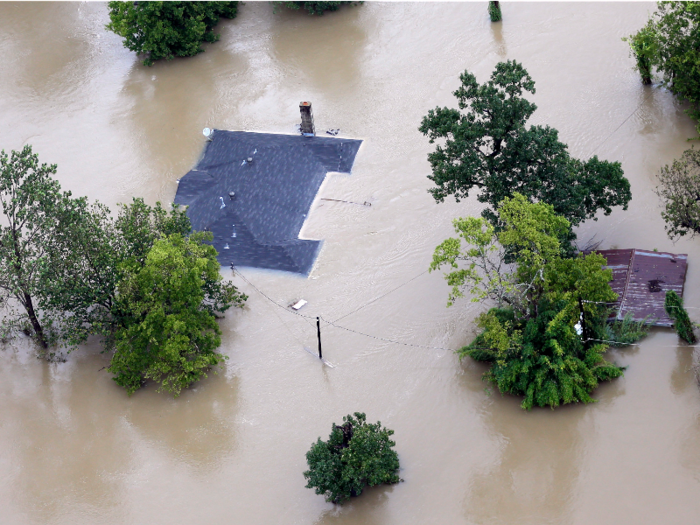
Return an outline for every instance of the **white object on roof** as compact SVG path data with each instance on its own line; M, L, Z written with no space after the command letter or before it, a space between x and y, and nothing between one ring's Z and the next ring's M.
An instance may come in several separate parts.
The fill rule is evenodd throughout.
M291 308L295 310L298 310L306 304L308 302L302 299L296 303L292 305L291 304Z

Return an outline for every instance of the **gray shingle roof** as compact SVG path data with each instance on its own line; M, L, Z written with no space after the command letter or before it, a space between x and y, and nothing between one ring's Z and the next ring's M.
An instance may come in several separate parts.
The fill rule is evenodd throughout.
M321 248L321 241L299 239L298 235L320 186L329 171L349 173L362 140L215 130L197 166L181 178L174 203L188 206L187 212L194 230L208 230L213 232L214 238L213 244L219 254L218 259L221 264L281 270L308 275ZM236 193L232 201L229 197L230 191Z

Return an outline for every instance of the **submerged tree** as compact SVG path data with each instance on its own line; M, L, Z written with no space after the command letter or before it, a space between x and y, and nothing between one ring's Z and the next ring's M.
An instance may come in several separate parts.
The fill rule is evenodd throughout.
M656 187L655 191L662 200L664 208L662 215L666 223L667 234L673 239L688 235L693 236L700 233L700 150L690 149L684 152L680 159L674 160L672 164L662 167L658 176L660 184Z
M448 305L468 291L475 301L491 300L497 305L476 320L480 332L472 343L458 351L458 355L492 363L485 377L502 392L523 396L522 407L545 406L555 407L565 403L594 401L590 395L599 382L622 375L622 368L603 360L607 346L595 340L601 338L608 312L605 306L617 297L608 283L612 278L612 270L604 270L605 259L597 254L567 258L562 257L561 232L569 228L568 220L555 214L552 205L529 202L518 193L512 198L504 198L497 210L501 227L499 232L484 218L468 218L455 220L455 229L460 237L446 240L435 249L431 271L447 265L449 272L444 276L452 288ZM505 254L511 254L516 262L508 265Z
M22 313L10 321L20 325L27 321L32 334L41 347L46 350L54 340L51 315L39 307L40 300L46 295L49 284L46 277L51 259L60 266L64 263L58 258L50 256L51 241L57 230L70 227L71 193L61 193L59 183L51 177L56 171L56 165L39 164L38 155L33 153L31 146L27 145L20 151L12 151L9 157L4 151L0 152L0 203L4 220L0 226L0 289L5 297L9 297L20 305Z
M184 210L174 207L168 213L158 202L153 208L139 198L128 205L121 205L117 217L113 217L109 209L100 203L90 203L84 198L75 200L71 212L75 215L68 228L58 228L48 242L54 256L47 268L46 293L42 305L45 309L67 313L62 320L62 342L70 347L84 342L91 335L101 336L108 350L113 348L115 332L122 326L124 317L118 299L118 285L125 275L124 261L143 265L150 249L157 240L172 234L189 235L191 228L189 220Z
M61 193L59 184L51 176L56 173L56 165L41 164L29 145L20 152L0 153L0 204L4 218L0 223L0 304L7 321L0 328L0 338L9 336L8 325L21 327L34 336L44 351L55 345L72 347L95 335L102 337L106 350L114 353L109 369L117 382L132 393L148 378L159 382L162 388L175 395L224 361L224 357L215 351L220 344L220 331L215 320L232 306L241 307L247 298L232 284L222 282L211 233L193 232L185 210L175 206L168 212L158 203L153 208L140 199L123 206L115 219L107 207L99 203L90 204L86 198L73 198L69 192ZM20 314L6 313L15 303L19 306Z
M645 83L651 76L653 66L662 75L664 84L678 97L687 101L692 105L686 112L696 120L700 120L700 71L697 65L700 61L700 1L662 1L657 3L657 9L651 16L647 24L635 34L627 38L637 59L637 66ZM696 127L700 133L700 124Z
M177 396L182 389L205 376L208 369L217 367L225 358L214 351L220 344L220 332L215 319L232 306L241 307L247 298L230 283L222 283L215 249L206 243L211 241L211 233L191 233L190 221L184 210L175 206L168 212L158 202L153 208L139 198L128 205L121 205L117 218L112 218L107 208L97 203L90 206L84 199L79 201L82 211L70 231L59 230L51 240L53 252L62 254L65 262L51 270L47 308L65 313L61 323L65 342L71 345L82 343L91 335L101 336L107 350L115 352L108 370L115 375L115 381L132 393L148 379L160 382L162 389Z
M682 300L674 291L670 290L666 292L665 301L665 310L670 318L674 320L674 327L679 336L685 341L690 344L695 344L697 340L693 329L693 325L683 305Z
M502 20L502 14L500 5L500 1L489 1L488 6L488 10L491 22L497 22Z
M161 384L161 388L177 396L182 389L206 376L207 369L216 368L226 357L214 351L221 345L221 332L216 322L217 315L234 306L241 306L247 298L228 283L222 283L215 249L201 241L212 241L212 233L199 232L186 238L177 233L156 241L148 251L143 264L133 257L123 262L125 274L118 287L118 309L122 316L121 324L116 333L115 352L108 370L115 375L114 380L130 394L139 388L145 379L151 379Z
M657 36L654 24L650 21L647 25L634 34L621 40L629 42L630 47L636 61L636 67L640 74L643 85L648 85L652 83L652 69L657 57Z
M343 425L333 425L328 441L323 441L319 438L305 456L310 469L303 474L308 481L307 488L315 488L316 494L326 495L326 501L341 504L351 497L360 495L366 486L373 486L386 483L391 484L401 481L398 475L399 467L398 455L392 448L396 443L389 438L394 432L381 426L380 421L375 424L366 423L366 414L355 412L354 417L350 415L343 417Z
M216 42L220 36L212 31L221 18L236 18L238 2L200 1L195 2L183 1L164 2L160 1L109 1L110 21L106 28L124 38L124 46L131 51L145 55L144 65L150 66L157 60L193 56L205 50L200 45L204 42Z
M433 170L429 177L436 185L430 192L439 203L451 194L458 200L468 197L473 188L479 191L477 199L490 205L483 214L494 222L494 210L501 201L517 192L525 196L528 200L548 203L573 225L594 217L600 209L608 216L616 205L626 209L631 196L629 181L624 176L620 163L599 160L596 155L586 162L570 157L566 145L559 141L557 130L547 126L526 126L527 121L538 107L524 97L524 92L535 93L535 84L522 65L514 61L498 63L489 81L480 85L473 74L466 71L460 76L462 86L454 92L460 109L437 108L428 112L419 129L432 142L441 141L427 157Z
M292 0L288 1L279 1L273 2L275 9L278 5L282 5L287 8L294 10L304 9L311 15L316 15L320 16L327 12L337 11L342 5L355 5L363 2L347 1L301 1Z

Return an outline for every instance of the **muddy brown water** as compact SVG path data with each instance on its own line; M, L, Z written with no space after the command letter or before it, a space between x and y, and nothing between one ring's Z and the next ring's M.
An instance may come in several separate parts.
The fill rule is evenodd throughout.
M481 211L477 201L434 203L428 192L427 140L416 131L422 116L436 105L452 105L459 74L467 67L483 82L500 59L521 61L537 83L535 122L556 127L574 155L621 161L634 191L630 208L585 224L578 233L583 242L595 237L604 248L631 247L689 253L686 304L700 309L700 239L673 242L666 237L654 188L656 172L686 149L695 127L672 96L658 85L642 87L621 38L642 26L654 4L503 3L503 24L489 23L485 3L373 3L316 18L285 10L274 14L269 3L245 3L237 19L220 24L221 40L196 57L145 67L107 31L105 3L0 3L0 147L10 151L31 142L43 161L58 164L62 187L113 206L137 196L168 202L176 192L176 180L194 165L203 147L202 127L294 133L300 100L312 100L318 129L340 128L342 136L365 139L352 175L330 175L319 196L373 204L368 207L316 200L302 235L326 240L310 278L250 269L243 270L248 280L282 305L304 297L304 314L321 316L380 340L326 325L323 329L324 356L337 367L328 369L303 348L315 349L315 326L273 305L237 276L234 281L251 296L246 309L228 315L222 326L227 368L174 400L149 386L129 399L101 369L108 361L95 344L78 349L59 365L38 361L24 339L0 350L0 524L238 523L243 524L486 524L697 523L700 516L700 396L693 371L695 357L670 331L658 329L639 347L611 352L611 358L628 367L624 378L605 384L595 392L598 404L523 412L517 399L490 392L480 378L485 367L470 361L460 362L450 350L470 341L473 317L484 307L465 301L446 309L447 288L439 273L424 274L435 246L451 233L451 219ZM394 429L405 483L370 490L343 507L335 507L304 487L305 452L316 438L329 434L331 423L356 410ZM399 340L431 349L392 344L382 339Z

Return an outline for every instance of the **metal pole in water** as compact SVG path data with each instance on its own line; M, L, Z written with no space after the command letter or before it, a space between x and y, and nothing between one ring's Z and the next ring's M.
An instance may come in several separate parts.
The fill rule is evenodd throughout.
M318 345L318 349L319 359L322 359L321 335L320 328L320 317L317 317L317 327Z

